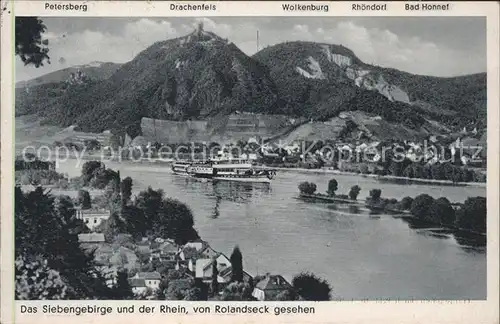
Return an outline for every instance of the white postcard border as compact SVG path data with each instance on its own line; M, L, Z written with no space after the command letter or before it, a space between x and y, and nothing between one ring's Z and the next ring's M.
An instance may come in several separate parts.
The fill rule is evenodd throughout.
M452 10L440 13L428 12L409 12L404 10L404 2L379 2L389 4L386 12L351 12L349 2L310 2L330 5L329 13L286 13L281 10L282 2L204 2L216 4L218 10L212 11L184 12L172 11L167 8L171 2L113 1L106 2L80 1L73 2L88 5L88 11L48 11L44 9L45 1L2 2L2 16L1 39L1 95L2 99L1 118L1 276L1 323L8 323L47 323L105 323L116 322L122 324L135 323L145 320L149 323L163 323L167 322L184 323L232 323L236 322L257 323L264 321L275 323L415 323L435 322L440 323L469 323L473 322L490 323L498 322L499 284L499 168L499 87L499 4L494 2L442 2L452 4ZM14 303L13 298L13 216L13 126L13 64L12 41L13 15L54 16L89 16L115 17L122 16L161 17L184 16L303 16L487 16L487 52L488 64L487 73L488 89L488 176L487 189L488 216L487 277L488 278L487 301L429 301L311 302L259 302L243 303L252 306L265 305L274 306L315 306L315 314L277 315L185 315L145 314L76 316L72 315L66 316L20 315L18 306L21 302ZM123 301L37 301L22 303L28 305L111 305L133 305L137 308L141 305L155 306L166 305L213 305L222 303L210 302L195 303L167 301L163 302ZM66 3L69 1L46 1L50 3ZM242 303L229 303L223 305L242 305ZM201 4L197 1L191 4Z

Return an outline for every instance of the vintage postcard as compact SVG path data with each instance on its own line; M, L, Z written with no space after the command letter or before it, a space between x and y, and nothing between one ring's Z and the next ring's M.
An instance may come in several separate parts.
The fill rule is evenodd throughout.
M1 1L1 323L8 323L358 323L499 323L499 2L376 2L104 1L15 1Z

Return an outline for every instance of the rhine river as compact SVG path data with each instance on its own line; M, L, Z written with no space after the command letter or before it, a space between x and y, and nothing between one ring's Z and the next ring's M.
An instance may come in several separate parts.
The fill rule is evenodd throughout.
M289 280L302 271L309 271L326 279L331 285L334 298L350 299L486 299L486 249L471 249L459 244L452 235L437 236L411 228L405 221L386 215L374 219L365 214L349 214L330 209L327 204L312 204L296 199L298 182L307 181L316 183L320 192L325 192L329 178L335 178L339 184L338 194L347 194L351 186L358 184L362 189L358 199L364 200L370 189L381 188L383 197L400 199L406 196L414 197L425 192L436 198L443 196L454 202L463 202L468 196L486 196L486 187L460 187L383 183L374 179L347 175L304 174L293 172L279 172L272 184L245 184L232 182L204 183L171 174L169 167L149 164L107 162L105 166L120 171L122 179L129 176L133 179L134 194L150 186L154 189L163 189L166 195L186 203L193 211L196 228L203 239L209 242L214 249L229 256L234 246L239 245L243 255L244 269L252 275L270 273L281 274ZM71 176L80 175L80 169L75 167L76 160L70 160L60 165L57 171L67 173Z

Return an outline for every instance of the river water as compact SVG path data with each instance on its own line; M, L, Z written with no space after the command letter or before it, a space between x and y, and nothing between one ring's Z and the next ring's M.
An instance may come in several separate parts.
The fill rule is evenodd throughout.
M288 280L302 271L309 271L326 279L331 285L334 298L343 299L486 299L486 255L484 249L468 248L458 243L453 235L436 236L413 228L403 220L384 215L379 218L369 217L366 213L352 214L333 209L327 204L315 204L296 199L298 193L297 184L303 181L312 181L318 185L318 191L324 192L329 179L334 177L339 183L339 194L347 194L351 186L358 184L362 189L358 199L365 199L370 189L381 188L383 197L400 199L406 196L414 197L425 192L437 198L443 196L454 202L462 202L469 196L486 196L486 189L479 187L460 187L382 183L374 179L347 175L304 174L293 172L279 172L272 184L245 184L228 182L204 183L171 174L169 167L148 164L107 162L105 166L120 171L122 177L130 176L133 180L134 194L150 186L155 189L163 189L166 195L186 203L193 211L196 228L203 239L209 242L214 249L229 256L234 246L238 244L242 252L245 270L254 275L268 272L284 275ZM75 176L80 174L80 168L75 167L75 160L60 164L57 170Z

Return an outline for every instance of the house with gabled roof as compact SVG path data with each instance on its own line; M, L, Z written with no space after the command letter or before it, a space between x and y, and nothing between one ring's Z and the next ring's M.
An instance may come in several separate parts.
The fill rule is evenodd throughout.
M292 288L291 284L287 282L285 278L280 275L272 275L268 274L256 283L253 291L251 295L260 301L268 300L272 300L279 294Z
M200 279L207 282L211 282L213 271L213 263L216 262L217 268L219 274L224 270L231 266L230 260L222 253L218 253L218 256L213 258L205 258L196 260L195 269L195 278ZM221 278L217 280L222 283L224 278L217 276Z
M105 242L105 238L103 233L81 233L83 234L78 234L78 239L79 243L84 244L88 244L92 245L97 244L101 244Z
M222 282L226 285L230 283L232 278L232 267L230 266L228 267L219 273L219 275L222 279ZM253 276L244 270L243 271L243 282L248 283L250 283L250 281L253 281Z
M179 251L176 257L181 261L180 264L186 264L188 268L191 272L195 272L195 265L197 259L210 259L217 256L219 253L212 249L206 241L199 240L195 242L190 242L184 245Z
M207 284L211 284L212 280L213 270L213 265L216 261L218 271L217 280L219 284L219 289L222 289L231 282L232 278L232 269L230 260L227 256L222 253L218 253L217 257L212 258L208 259L200 259L196 260L195 269L195 278L202 281ZM243 281L248 283L254 278L247 272L243 270Z
M97 227L105 220L109 219L110 215L110 211L106 209L83 209L77 205L74 209L75 211L75 215L76 219L82 220L89 229L93 231Z
M145 279L135 278L129 278L129 283L134 294L142 294L147 292L148 286L147 288Z
M162 261L171 261L175 260L176 254L178 253L178 249L173 243L167 242L163 242L165 243L162 243L156 248L151 251L150 260L151 262L154 258L155 259Z
M156 272L137 272L136 275L129 279L137 279L144 280L144 284L146 288L151 288L149 289L155 290L159 288L161 280L161 276L160 273ZM142 281L134 281L134 283L142 285ZM141 287L143 286L139 286L137 287Z

